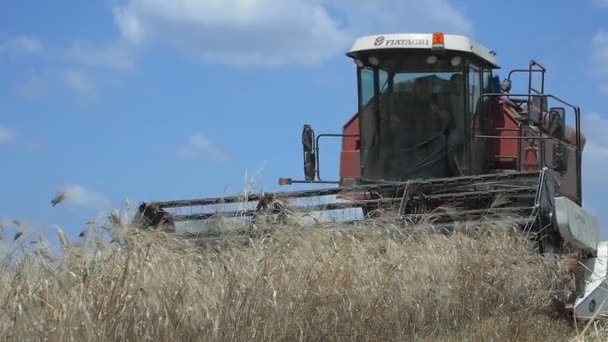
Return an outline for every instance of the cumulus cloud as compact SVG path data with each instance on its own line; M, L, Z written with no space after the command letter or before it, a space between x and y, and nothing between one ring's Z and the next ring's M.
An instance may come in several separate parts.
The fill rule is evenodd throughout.
M15 131L7 127L0 125L0 145L13 143L15 140L17 135Z
M192 56L210 61L241 65L251 64L258 65L273 65L289 63L311 64L321 61L339 52L349 41L348 35L341 30L325 8L319 2L307 0L257 0L253 1L235 0L197 2L185 0L179 0L168 2L153 0L135 0L128 2L127 6L115 8L115 19L124 38L135 44L148 44L159 43L168 44Z
M210 141L203 133L198 133L189 137L186 144L177 148L173 152L174 156L181 159L192 159L209 158L216 161L225 161L228 159L228 155L224 151L213 144Z
M461 11L450 4L448 0L412 1L382 0L372 2L359 0L217 0L196 2L187 0L162 1L158 0L130 0L114 9L114 18L123 38L136 46L156 44L167 44L193 57L207 61L238 65L268 66L290 64L313 64L324 61L345 51L357 35L374 31L401 30L434 30L442 29L453 32L472 33L472 24Z
M108 197L102 193L89 190L80 185L69 185L60 188L55 198L53 199L54 205L62 204L65 205L85 208L89 209L102 210L106 209L110 206L110 201Z
M390 0L365 1L361 0L213 0L203 1L181 0L166 1L156 0L117 0L111 14L119 34L107 43L76 41L66 47L44 44L36 38L21 36L0 40L0 57L29 55L41 59L40 69L55 71L42 74L38 72L24 79L18 91L23 98L31 100L49 94L58 82L77 95L92 94L98 89L103 77L108 77L107 71L129 72L135 69L136 57L147 49L158 47L177 50L191 60L247 67L291 65L312 65L324 62L347 51L357 36L382 32L409 31L446 31L473 35L473 26L463 9L455 7L449 0L406 1Z
M30 37L18 36L4 41L0 40L0 55L7 54L5 55L15 56L27 54L36 54L42 52L43 48L42 43L38 40Z

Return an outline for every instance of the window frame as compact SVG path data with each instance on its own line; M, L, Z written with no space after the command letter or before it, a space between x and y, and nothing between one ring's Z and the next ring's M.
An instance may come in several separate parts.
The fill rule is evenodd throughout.
M477 163L474 159L474 154L472 148L475 141L474 137L476 133L472 131L473 109L472 99L475 97L471 90L472 71L477 73L477 78L476 82L480 85L477 91L478 93L478 98L481 98L482 93L483 72L484 66L474 62L470 59L466 59L465 74L465 86L466 90L465 103L465 119L467 123L465 130L465 165L462 166L465 174L474 173L481 171L474 169ZM481 128L475 125L479 130Z
M483 167L478 160L474 160L476 154L472 149L475 140L474 135L480 132L472 132L473 106L472 102L475 97L479 101L487 88L492 86L493 68L477 58L471 56L466 54L461 54L462 62L457 69L463 74L464 88L465 123L464 132L465 136L463 156L463 165L459 165L465 175L471 172L481 172L475 168ZM366 126L366 120L373 120L377 130L381 129L379 110L380 110L379 103L377 96L380 91L380 72L387 72L376 66L367 65L361 66L357 65L357 88L359 123L359 134L368 129ZM364 177L366 173L364 169L370 156L370 146L379 143L370 141L364 143L361 139L360 158L360 168L361 176ZM363 76L366 71L373 75L373 96L366 98L363 97L364 90L363 88L364 84ZM363 108L372 105L371 115L375 117L363 120ZM474 93L471 90L472 80L478 86ZM483 127L476 127L476 130L483 130ZM476 76L471 75L477 72ZM378 132L381 137L382 132ZM379 138L376 134L374 138Z

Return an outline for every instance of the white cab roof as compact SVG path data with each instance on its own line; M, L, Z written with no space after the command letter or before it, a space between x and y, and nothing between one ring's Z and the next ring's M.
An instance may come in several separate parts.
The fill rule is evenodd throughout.
M433 45L433 33L393 33L387 34L370 35L358 38L347 55L352 56L353 53L364 51L387 49L431 49ZM471 53L476 55L498 68L495 52L482 45L466 36L458 35L444 34L444 46L446 50L461 51Z

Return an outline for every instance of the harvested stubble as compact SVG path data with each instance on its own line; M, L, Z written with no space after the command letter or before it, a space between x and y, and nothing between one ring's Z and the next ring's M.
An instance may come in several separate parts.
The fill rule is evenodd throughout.
M407 234L389 222L376 221L346 232L329 232L319 228L274 227L273 239L218 247L199 248L161 233L137 231L126 227L119 244L109 245L98 240L87 247L66 246L59 261L31 253L17 262L5 262L1 271L0 334L7 340L88 341L120 340L137 341L205 340L212 341L297 340L316 341L368 340L433 341L560 341L572 339L576 334L569 319L549 317L550 292L563 286L564 280L559 277L553 259L539 256L527 238L508 229L487 229L474 233L462 231L450 236L429 233L423 228L410 228Z

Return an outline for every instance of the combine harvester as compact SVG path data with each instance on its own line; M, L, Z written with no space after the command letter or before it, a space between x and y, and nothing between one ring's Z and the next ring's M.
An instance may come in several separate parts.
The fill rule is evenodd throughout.
M532 60L527 68L512 70L503 82L494 74L498 68L495 52L464 36L439 33L422 34L391 34L361 37L347 54L356 64L358 100L358 112L345 123L342 134L315 134L310 125L304 125L302 136L305 180L281 178L279 184L337 184L336 186L310 190L244 195L229 197L150 202L141 204L133 223L145 229L163 226L175 231L177 225L186 222L207 222L215 218L253 219L283 214L286 208L293 212L320 212L359 208L366 218L380 211L389 211L409 222L417 222L424 214L443 207L457 207L456 214L433 213L435 227L448 230L456 224L480 222L490 211L532 233L539 245L541 253L576 256L582 272L573 295L564 304L577 318L585 320L608 313L605 277L608 269L608 241L599 241L599 228L596 219L582 208L581 157L585 140L580 131L580 108L545 92L545 67ZM319 157L319 140L322 136L342 138L339 181L325 181L320 178ZM511 93L511 77L516 74L527 76L527 90L517 94ZM322 197L335 199L323 203Z

